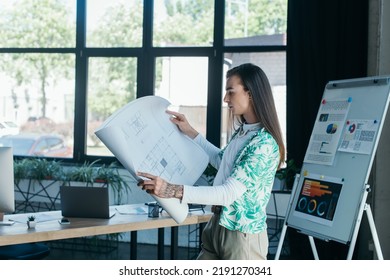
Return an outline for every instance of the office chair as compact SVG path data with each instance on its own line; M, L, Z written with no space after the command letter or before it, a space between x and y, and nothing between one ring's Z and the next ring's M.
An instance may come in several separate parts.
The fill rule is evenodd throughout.
M50 248L46 245L42 243L25 243L27 244L8 245L0 247L0 260L38 260L43 259L50 254Z

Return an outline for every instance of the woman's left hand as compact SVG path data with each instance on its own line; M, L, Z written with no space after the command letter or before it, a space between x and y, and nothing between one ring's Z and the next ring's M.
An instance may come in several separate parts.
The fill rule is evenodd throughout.
M147 173L143 172L137 172L137 175L140 176L150 179L151 180L145 180L138 182L138 186L142 187L142 189L151 194L152 194L163 197L165 196L163 196L166 191L168 185L167 182L160 177Z
M146 178L150 179L151 180L146 180L140 181L137 185L150 194L152 194L162 198L173 198L173 197L181 199L183 194L183 186L179 185L172 184L165 181L165 180L158 176L143 172L137 172L137 175Z

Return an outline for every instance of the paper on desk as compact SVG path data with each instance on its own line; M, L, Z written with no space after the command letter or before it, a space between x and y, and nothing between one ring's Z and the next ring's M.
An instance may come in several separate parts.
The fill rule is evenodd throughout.
M135 100L129 103L117 111L106 120L95 132L97 136L107 147L123 165L137 180L142 180L136 174L137 171L147 172L159 176L170 183L192 185L197 181L206 168L209 161L208 155L191 139L180 132L176 125L171 122L166 110L170 104L166 99L156 96L147 96ZM153 196L169 215L178 223L183 222L188 213L188 205L174 198L166 199Z
M39 223L48 221L59 220L57 219L62 217L56 217L52 215L48 214L41 213L34 215L36 214L32 215L35 216L35 220L38 224ZM23 216L21 217L15 218L9 221L13 221L19 223L26 223L27 219L28 218Z
M146 211L146 206L144 207L134 207L130 205L121 205L120 207L116 208L116 210L119 214L124 215L143 215L148 214L147 209Z

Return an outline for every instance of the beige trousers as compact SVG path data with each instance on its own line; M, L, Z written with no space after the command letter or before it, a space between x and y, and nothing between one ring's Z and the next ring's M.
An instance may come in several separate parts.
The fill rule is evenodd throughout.
M219 225L219 214L214 214L202 232L202 249L197 258L199 260L266 260L268 252L268 238L266 230L257 234L249 234L238 231L231 231Z

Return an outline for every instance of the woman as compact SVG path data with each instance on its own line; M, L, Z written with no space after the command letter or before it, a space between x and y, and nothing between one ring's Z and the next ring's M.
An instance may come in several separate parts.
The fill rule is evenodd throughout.
M157 176L139 171L138 175L151 179L138 183L146 191L163 198L175 197L186 203L192 203L212 205L213 216L206 226L202 234L202 249L197 259L222 259L226 260L243 259L266 259L268 251L268 241L266 221L266 208L271 192L276 171L284 160L285 156L285 149L280 128L269 81L265 74L258 66L251 64L244 64L228 70L226 77L226 93L224 97L233 118L233 122L237 128L228 144L224 149L220 149L211 144L190 125L184 115L176 112L166 111L172 115L171 121L177 125L182 132L197 142L209 155L211 164L218 170L212 186L195 186L178 185L170 183Z

